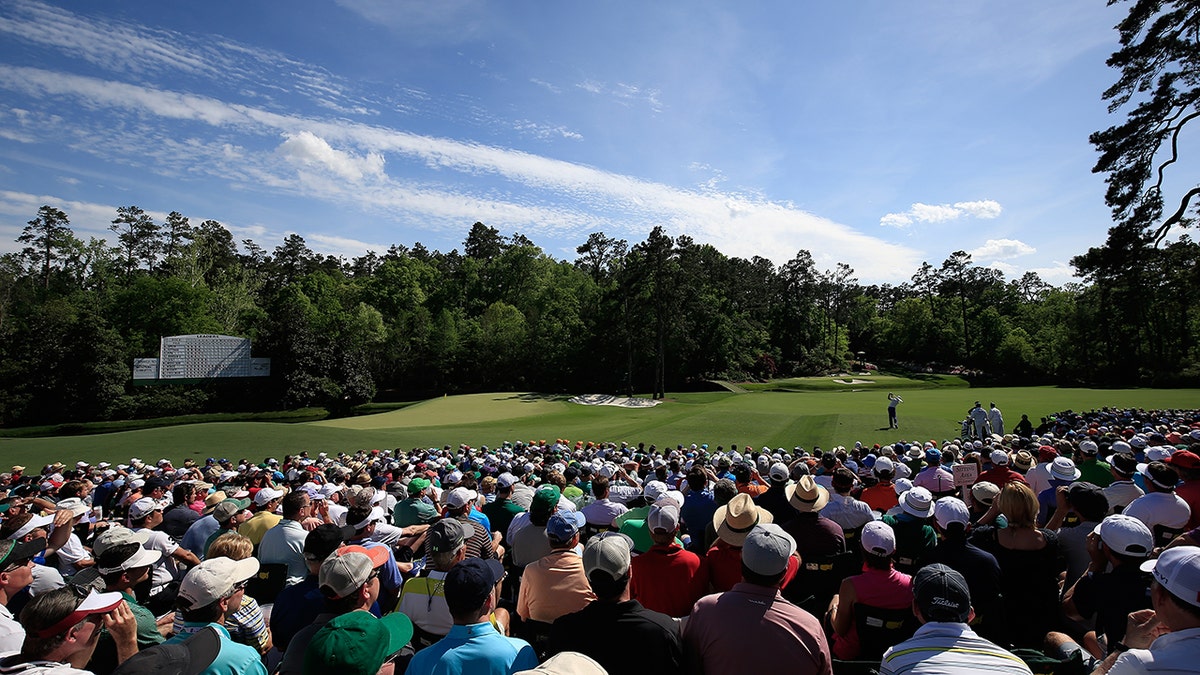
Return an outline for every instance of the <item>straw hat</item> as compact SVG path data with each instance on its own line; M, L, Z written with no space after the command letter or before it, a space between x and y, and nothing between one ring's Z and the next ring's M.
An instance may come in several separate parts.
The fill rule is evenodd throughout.
M749 494L739 493L728 504L717 509L713 518L713 526L719 538L731 545L741 547L754 525L770 523L774 520L771 513L755 505Z
M804 475L793 485L785 488L785 494L791 506L799 512L821 511L829 500L829 493L827 489L817 484L811 475Z

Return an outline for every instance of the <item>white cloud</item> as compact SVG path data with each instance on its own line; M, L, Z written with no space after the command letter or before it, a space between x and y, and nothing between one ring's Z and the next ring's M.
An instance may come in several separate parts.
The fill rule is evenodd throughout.
M79 185L81 181L77 178L65 176L61 176L57 179L63 183L74 186L75 185Z
M304 234L307 245L316 252L326 255L333 255L350 259L362 256L368 251L379 253L385 252L390 246L370 243L348 238L317 233Z
M337 150L330 146L328 142L308 131L303 131L297 134L289 134L286 140L278 148L279 153L291 161L307 167L320 166L347 180L359 182L365 177L377 178L383 176L384 158L379 153L370 153L361 157L349 152Z
M880 225L899 228L907 227L915 223L942 223L966 217L985 219L995 219L1003 212L1001 205L993 200L957 202L953 204L932 205L921 203L913 203L908 211L899 213L887 213L880 220Z
M1006 260L1032 254L1036 252L1035 248L1021 241L1012 239L992 239L986 241L984 245L968 252L975 261L987 260Z
M537 123L529 120L521 120L513 124L513 128L520 133L545 140L552 138L563 138L571 140L582 140L583 136L579 133L571 130L562 125L554 126Z

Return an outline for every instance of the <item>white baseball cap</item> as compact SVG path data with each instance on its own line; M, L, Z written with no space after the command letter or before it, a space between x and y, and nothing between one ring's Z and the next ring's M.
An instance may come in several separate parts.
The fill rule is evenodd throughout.
M1173 595L1194 606L1200 607L1200 547L1188 546L1177 546L1166 550L1156 559L1148 560L1140 565L1140 569L1145 572L1150 572L1155 580Z

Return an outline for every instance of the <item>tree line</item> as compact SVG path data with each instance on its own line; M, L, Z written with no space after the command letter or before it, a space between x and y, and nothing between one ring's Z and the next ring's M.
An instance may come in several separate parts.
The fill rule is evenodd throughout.
M50 205L42 206L17 239L24 249L0 257L0 425L143 417L220 410L276 409L320 405L338 411L372 400L491 390L650 392L657 396L711 379L746 380L826 373L852 368L859 359L915 371L961 368L993 382L1054 382L1114 385L1195 383L1200 370L1195 336L1200 332L1200 248L1185 235L1175 243L1114 251L1111 242L1073 260L1083 280L1057 288L1031 273L1010 281L957 250L939 264L925 262L905 284L861 285L849 265L819 270L810 252L801 249L785 264L726 256L713 247L655 228L638 244L592 232L578 248L575 261L555 259L522 234L506 235L478 221L468 231L461 250L431 251L419 243L348 259L316 253L295 233L270 250L249 239L237 243L224 225L210 219L195 225L176 211L159 224L136 205L119 207L111 224L117 246L95 236L85 243L73 233L67 213ZM131 385L132 359L156 355L161 335L216 333L252 338L255 355L272 358L271 378L150 387Z

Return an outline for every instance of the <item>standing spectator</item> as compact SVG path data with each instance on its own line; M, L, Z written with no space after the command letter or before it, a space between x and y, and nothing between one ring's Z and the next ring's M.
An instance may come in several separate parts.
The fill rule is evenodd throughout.
M651 507L646 520L654 545L645 553L633 559L630 597L637 600L646 608L676 618L688 615L694 603L706 593L708 585L708 571L704 561L695 554L685 550L675 541L680 521L679 508L670 499L662 499Z
M1130 614L1123 645L1116 645L1095 672L1113 675L1132 675L1150 672L1195 672L1197 655L1200 651L1200 548L1182 546L1168 549L1157 559L1142 563L1141 570L1152 573L1151 600L1153 609Z
M430 675L434 673L506 673L535 668L538 664L538 658L533 648L524 640L506 637L499 633L488 619L499 597L499 588L505 574L500 561L470 558L457 563L447 575L445 583L445 597L454 621L451 631L445 638L420 651L411 659L405 675Z
M994 402L991 402L988 414L988 423L992 434L1004 436L1004 423L1002 414Z
M1034 430L1033 426L1027 414L1022 414L1021 419L1014 428L1014 432L1018 437L1027 439L1032 437Z
M972 424L972 437L979 439L988 437L988 411L983 409L980 401L976 401L973 408L968 413L968 417Z
M587 542L583 555L585 570L596 599L580 611L562 616L552 625L548 645L548 653L552 655L570 651L584 654L596 660L610 673L618 673L634 667L643 672L667 675L683 673L683 652L679 624L666 615L647 609L630 597L632 539L618 533L600 533ZM636 645L637 655L634 666L625 650L613 649L613 645Z
M769 523L760 523L750 529L744 540L741 560L743 579L727 592L706 596L697 602L686 624L684 635L685 657L689 672L709 674L773 672L785 663L789 673L797 675L832 675L832 662L825 632L815 617L784 599L779 589L796 551L795 541L779 527Z
M1031 670L1019 657L974 633L969 624L973 620L972 595L964 578L956 571L938 563L920 569L913 582L914 611L921 626L911 638L885 651L880 667L880 675L942 675L946 673L989 672L1031 675Z
M893 393L888 393L888 411L889 429L898 429L897 406L901 403L903 403L903 399Z

